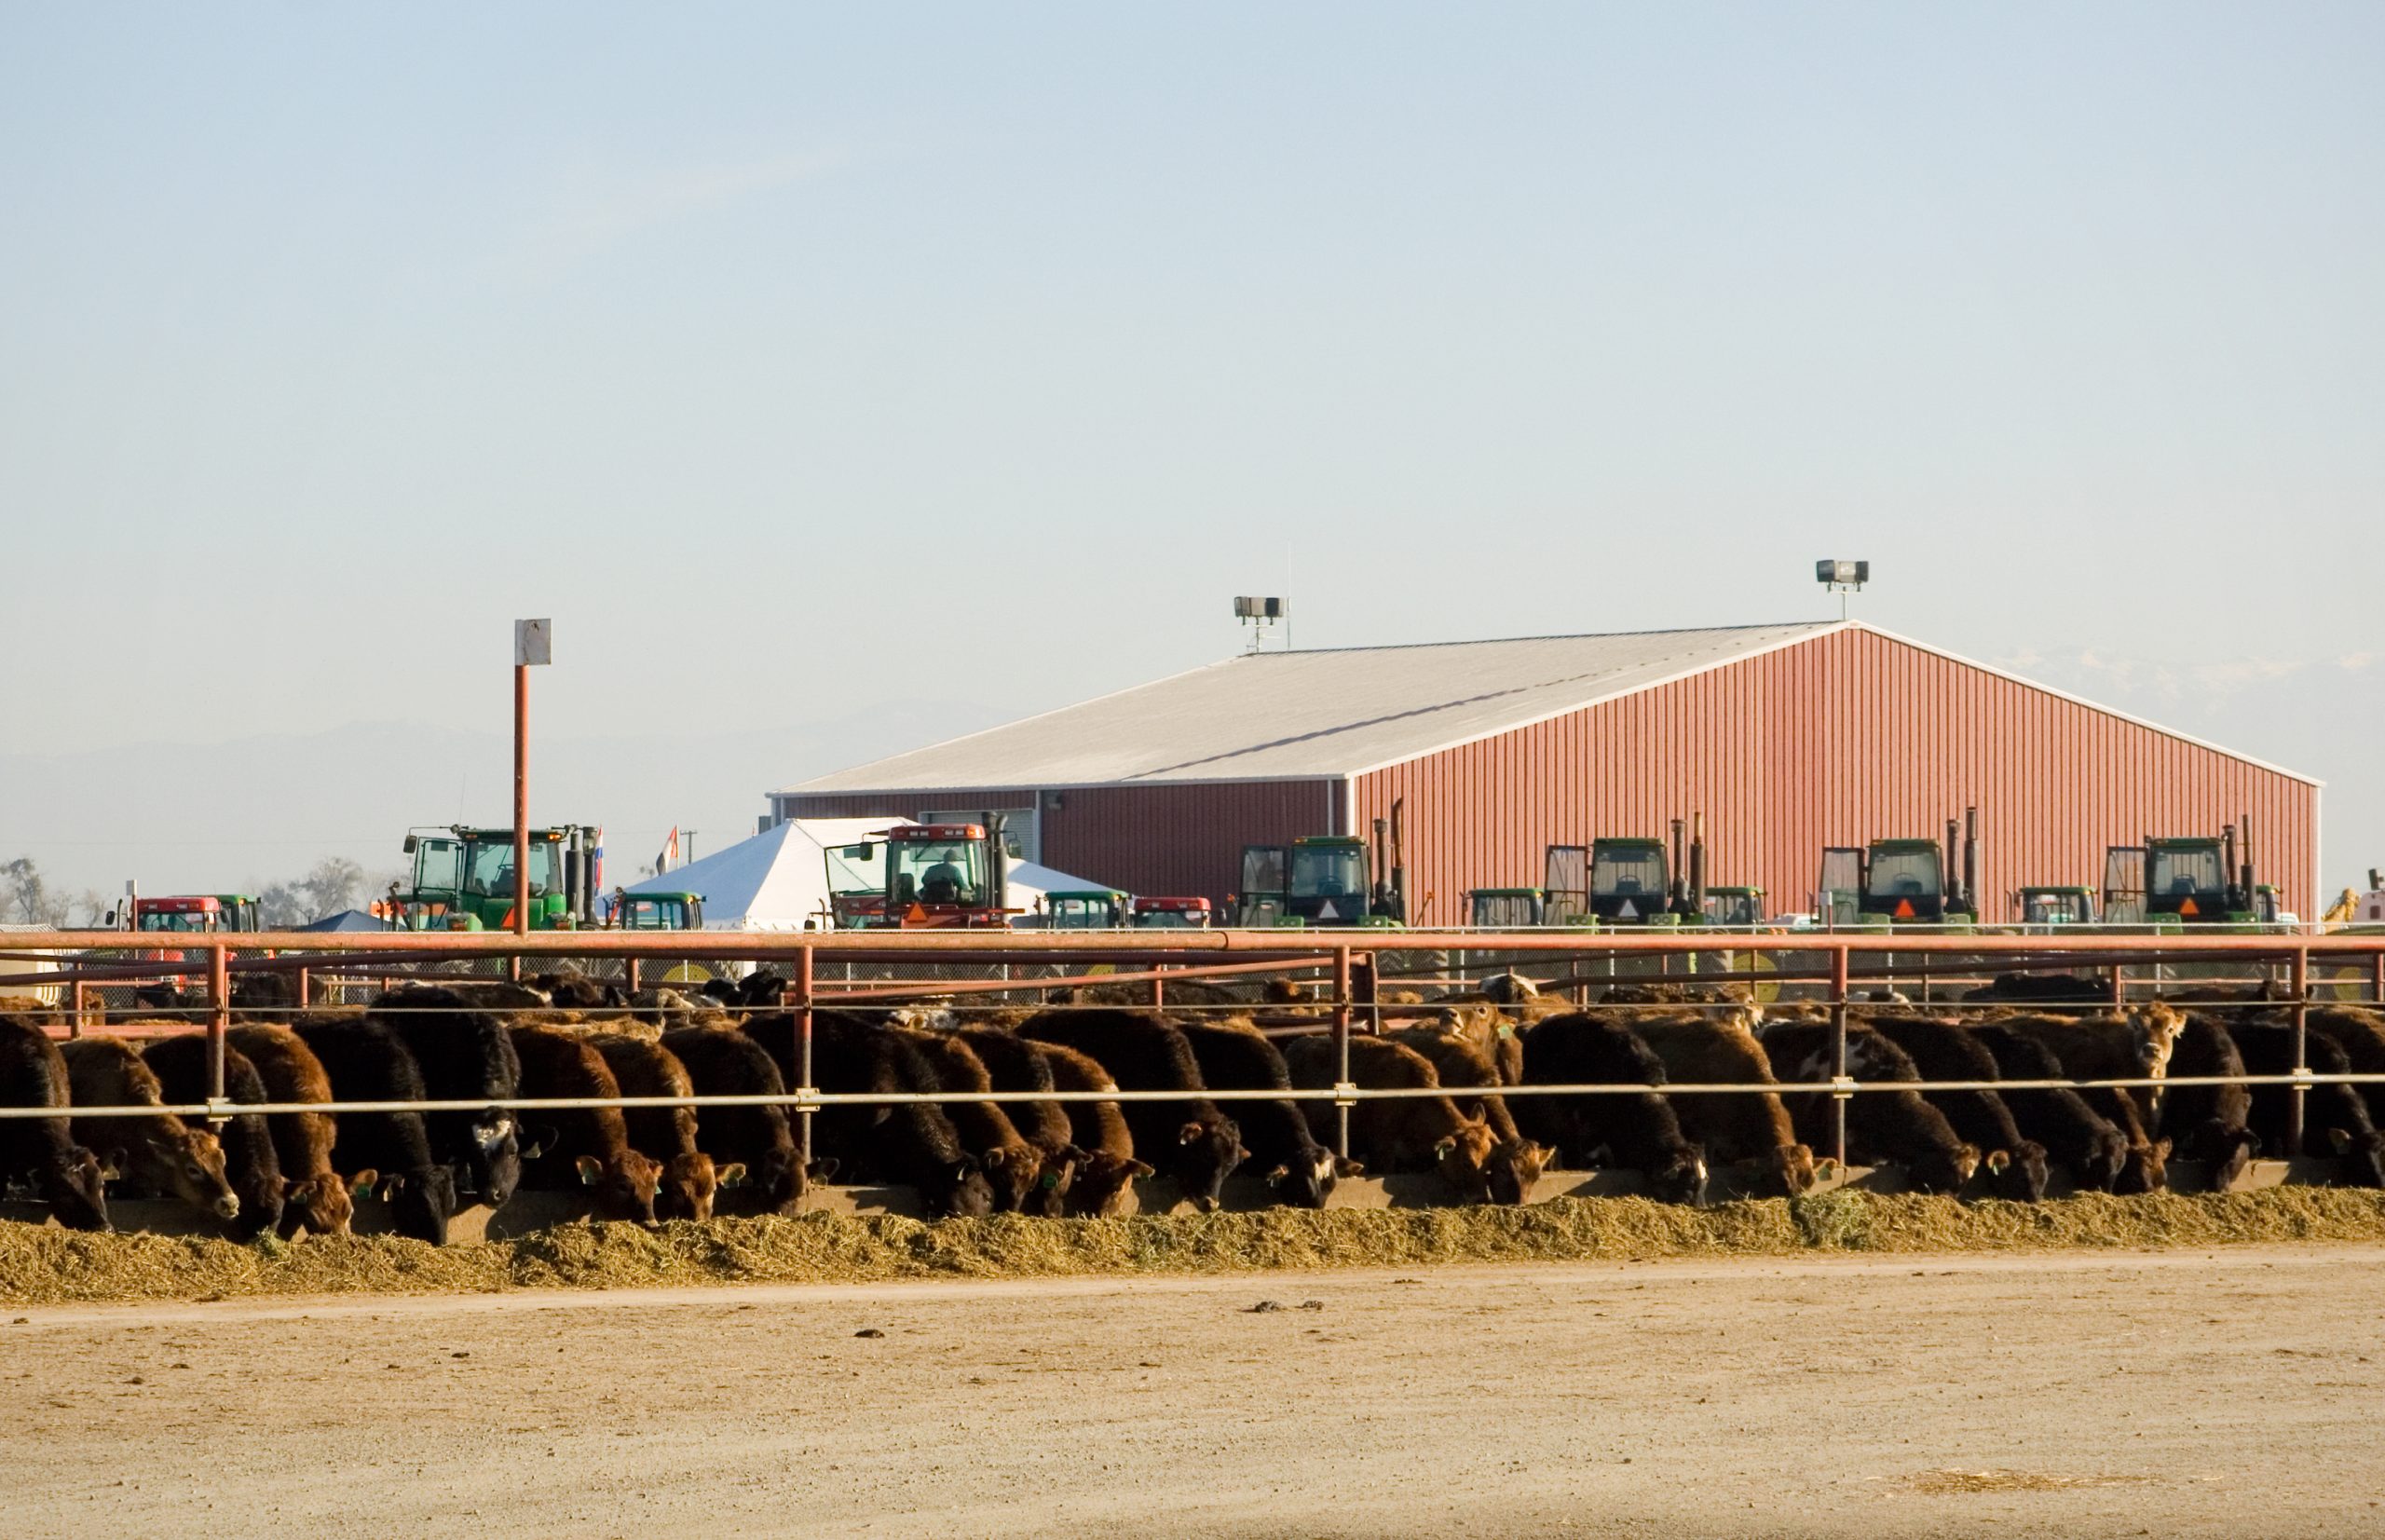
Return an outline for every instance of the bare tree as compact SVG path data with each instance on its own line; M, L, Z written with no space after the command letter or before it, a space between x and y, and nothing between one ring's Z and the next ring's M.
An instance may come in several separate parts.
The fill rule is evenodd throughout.
M50 894L35 863L29 857L20 856L0 866L0 894L5 894L5 911L20 923L63 928L68 920L72 902L64 896Z

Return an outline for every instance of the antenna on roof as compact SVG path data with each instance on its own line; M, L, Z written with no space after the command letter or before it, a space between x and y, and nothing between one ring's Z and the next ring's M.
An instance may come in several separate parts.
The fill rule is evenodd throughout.
M1287 649L1289 644L1288 600L1281 597L1243 595L1234 598L1234 615L1249 631L1248 653L1255 654L1263 650L1265 643L1278 624L1283 625Z
M1829 591L1840 594L1842 620L1848 619L1848 601L1846 595L1851 591L1860 591L1869 579L1869 560L1852 561L1825 559L1816 562L1816 579Z

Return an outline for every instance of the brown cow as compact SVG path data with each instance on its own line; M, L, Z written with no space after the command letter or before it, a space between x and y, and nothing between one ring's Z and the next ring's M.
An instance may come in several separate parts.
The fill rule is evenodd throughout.
M2182 1014L2165 1003L2152 1002L2130 1007L2120 1014L2066 1015L2024 1014L1997 1018L1997 1026L2035 1041L2054 1054L2067 1077L2077 1080L2162 1078L2186 1021ZM2159 1120L2159 1091L2144 1087L2133 1091L2106 1088L2079 1092L2094 1111L2114 1123L2129 1142L2129 1157L2112 1191L2122 1195L2155 1191L2166 1186L2166 1162L2173 1141L2149 1138L2146 1127Z
M1047 1167L1044 1154L1022 1136L1000 1106L989 1099L942 1104L966 1151L978 1158L993 1190L996 1211L1026 1212L1047 1171L1056 1187L1064 1189L1074 1173L1074 1163L1064 1159ZM988 1068L965 1040L951 1031L905 1029L934 1072L939 1090L951 1093L974 1092L991 1096L995 1089Z
M1796 1196L1812 1190L1818 1176L1811 1146L1797 1139L1791 1117L1778 1093L1768 1092L1738 1094L1696 1094L1670 1096L1684 1136L1701 1144L1711 1160L1747 1164L1762 1170L1769 1195ZM1699 1013L1623 1012L1623 1022L1658 1055L1669 1081L1689 1083L1777 1085L1765 1050L1738 1013L1716 1019Z
M1350 1111L1351 1153L1374 1174L1437 1171L1454 1194L1465 1201L1492 1201L1492 1167L1501 1138L1480 1110L1467 1117L1448 1096L1361 1100ZM1438 1088L1440 1083L1431 1060L1409 1046L1383 1039L1355 1035L1349 1041L1351 1083L1365 1088ZM1311 1092L1329 1091L1338 1080L1339 1062L1332 1040L1323 1033L1287 1039L1282 1046L1295 1085ZM1329 1099L1308 1099L1302 1105L1318 1142L1330 1145L1337 1131L1336 1110Z
M103 1153L102 1161L153 1187L169 1192L187 1205L226 1221L237 1218L240 1204L227 1182L223 1148L214 1134L187 1127L179 1116L160 1112L96 1119L78 1111L69 1125L72 1141ZM75 1039L59 1046L69 1070L71 1101L76 1109L114 1106L163 1106L160 1082L131 1043L116 1037Z
M303 1230L316 1235L349 1233L353 1211L352 1191L376 1182L377 1169L352 1173L345 1178L333 1168L337 1126L333 1113L269 1113L266 1124L285 1182L285 1202L279 1231L286 1240ZM288 1028L263 1024L234 1027L226 1042L252 1063L273 1103L329 1103L334 1099L327 1071L313 1052Z
M1153 1175L1155 1167L1135 1157L1131 1132L1118 1102L1100 1100L1064 1103L1072 1131L1072 1144L1087 1152L1076 1170L1068 1201L1068 1212L1080 1217L1105 1217L1125 1212L1132 1181ZM1117 1091L1107 1070L1088 1056L1059 1044L1036 1041L1031 1045L1049 1069L1055 1091Z
M590 1188L593 1209L597 1217L654 1223L654 1200L662 1170L661 1165L631 1147L622 1111L617 1108L570 1109L524 1109L524 1118L552 1129L554 1137L538 1138L539 1158L525 1163L525 1186L567 1191L574 1183ZM521 1064L521 1093L525 1099L612 1098L621 1096L618 1081L593 1040L551 1027L517 1025L510 1029Z
M737 1163L719 1167L699 1148L697 1109L683 1107L621 1110L631 1144L639 1152L662 1164L654 1205L657 1219L711 1220L717 1188L743 1181L746 1169ZM625 1097L687 1097L695 1095L690 1074L675 1055L660 1043L640 1036L601 1034L592 1038Z

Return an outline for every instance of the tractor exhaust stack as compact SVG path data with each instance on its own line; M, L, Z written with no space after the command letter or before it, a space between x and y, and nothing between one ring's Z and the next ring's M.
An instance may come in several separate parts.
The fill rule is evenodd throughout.
M1981 845L1979 809L1974 804L1966 810L1966 835L1964 848L1963 878L1965 908L1976 917L1982 913L1980 898L1980 865Z

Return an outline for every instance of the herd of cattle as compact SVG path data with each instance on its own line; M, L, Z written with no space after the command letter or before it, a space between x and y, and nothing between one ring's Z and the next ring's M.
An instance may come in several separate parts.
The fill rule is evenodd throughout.
M461 1205L502 1206L517 1188L580 1190L599 1219L709 1219L720 1190L744 1187L763 1211L795 1212L811 1183L837 1179L912 1186L930 1215L1103 1216L1125 1210L1137 1178L1163 1176L1202 1210L1217 1207L1233 1173L1264 1179L1275 1202L1320 1208L1339 1179L1364 1172L1432 1174L1455 1202L1522 1203L1547 1169L1629 1168L1663 1201L1702 1202L1713 1167L1735 1167L1739 1190L1795 1196L1829 1172L1813 1152L1833 1147L1832 1030L1821 1010L1618 989L1590 1009L1539 997L1520 978L1446 999L1424 1025L1349 1040L1351 1083L1424 1094L1356 1102L1347 1159L1334 1152L1340 1053L1327 1031L1262 1032L1225 997L1167 1013L1088 1001L1034 1011L815 1011L811 1080L825 1093L954 1095L965 1100L822 1107L806 1164L786 1105L511 1110L522 1101L709 1096L782 1097L797 1082L797 1018L778 1005L783 982L765 972L712 998L627 1003L568 974L520 985L458 980L398 987L361 1010L242 1010L227 1038L225 1094L241 1104L462 1101L480 1111L244 1113L211 1125L160 1111L97 1117L76 1109L172 1106L206 1100L208 1043L184 1021L59 1042L37 1014L0 1015L0 1105L57 1110L58 1116L0 1120L0 1179L36 1195L61 1224L103 1231L109 1192L169 1197L213 1217L235 1238L347 1232L357 1194L378 1194L398 1232L440 1245ZM2256 1155L2284 1153L2291 1096L2286 1087L2224 1083L2141 1090L2052 1088L1864 1092L1847 1100L1849 1161L1900 1165L1913 1188L2037 1201L2059 1176L2077 1189L2128 1193L2161 1189L2170 1155L2207 1162L2223 1188ZM2083 1080L2283 1074L2294 1067L2294 1032L2273 1005L1994 1003L1951 1015L1888 1001L1856 1007L1847 1071L1860 1082ZM2307 1148L2339 1157L2343 1181L2385 1187L2385 1085L2317 1085L2307 1094ZM2385 1014L2327 1005L2308 1010L2309 1067L2321 1073L2385 1072ZM1152 1100L1043 1101L1049 1092L1165 1092ZM1521 1085L1631 1086L1623 1093L1514 1095ZM1733 1094L1667 1092L1668 1084L1750 1086ZM1218 1101L1218 1091L1279 1094Z

